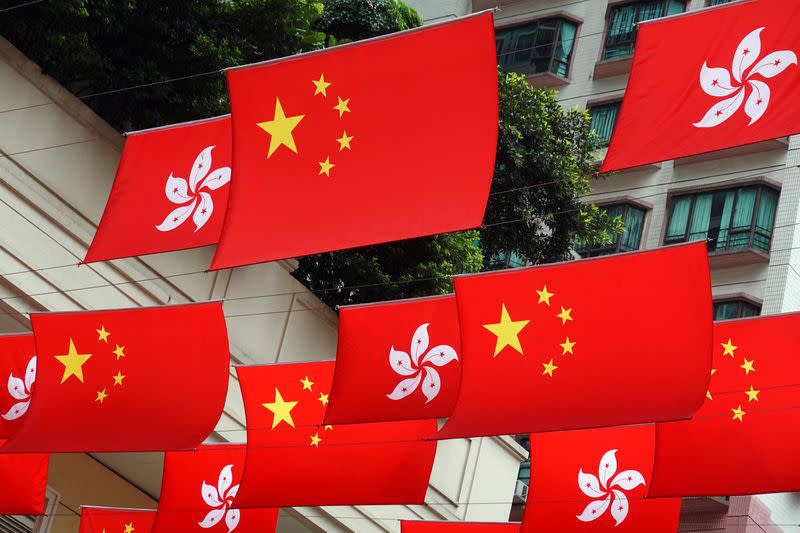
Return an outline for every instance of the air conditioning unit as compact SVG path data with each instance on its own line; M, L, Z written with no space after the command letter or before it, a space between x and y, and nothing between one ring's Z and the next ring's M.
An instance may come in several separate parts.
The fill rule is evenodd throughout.
M529 488L527 484L517 479L514 494L514 503L523 503L527 501L527 499Z
M23 516L2 515L4 516L0 516L0 533L32 533L34 530L35 520L31 517Z

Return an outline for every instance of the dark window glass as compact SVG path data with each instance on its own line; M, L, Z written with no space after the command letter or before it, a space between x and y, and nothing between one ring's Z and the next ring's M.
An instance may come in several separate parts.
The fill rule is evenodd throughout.
M527 25L496 31L496 46L499 64L506 70L528 74L548 72L567 77L577 29L576 23L558 18L539 19Z
M714 6L728 3L732 1L733 0L709 0L708 5L709 6Z
M636 26L638 22L654 19L669 15L680 13L685 10L685 2L680 0L641 0L627 4L612 7L609 14L609 19L603 55L603 59L612 59L632 56L633 53L637 30Z
M729 301L715 302L713 305L713 315L715 321L749 317L759 316L761 311L760 307L746 300L727 300Z
M619 216L623 219L624 229L622 235L615 235L611 243L599 246L589 247L580 242L576 247L577 252L583 257L591 257L629 251L634 251L639 249L642 238L645 217L646 211L636 206L626 204L617 204L602 207L612 216Z
M616 102L612 103L593 106L588 109L591 117L591 125L592 129L601 139L604 146L608 146L610 142L611 138L619 112L621 102Z

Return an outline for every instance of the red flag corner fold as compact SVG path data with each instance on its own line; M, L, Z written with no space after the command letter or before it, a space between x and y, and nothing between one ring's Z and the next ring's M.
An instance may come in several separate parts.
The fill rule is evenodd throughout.
M0 494L0 515L41 515L45 513L46 493L48 472L49 454L0 454L0 486L3 490ZM0 440L0 446L4 441Z

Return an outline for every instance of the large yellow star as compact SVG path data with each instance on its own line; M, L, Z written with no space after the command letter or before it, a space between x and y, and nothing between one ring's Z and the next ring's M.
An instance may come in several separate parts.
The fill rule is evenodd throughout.
M754 372L755 370L753 366L754 360L748 360L745 356L744 359L744 364L740 365L740 368L743 368L748 376L751 371Z
M342 117L345 112L349 112L351 111L348 106L350 100L349 98L344 100L340 97L336 97L338 98L338 102L334 109L338 110L340 118Z
M327 97L326 89L332 84L330 82L326 82L324 78L324 74L321 75L319 80L312 80L312 82L315 86L315 90L314 95L321 94L325 97Z
M538 303L544 303L550 307L550 298L555 294L548 292L546 284L542 290L535 290L539 297Z
M65 366L64 372L60 383L64 383L69 377L74 375L79 381L84 382L84 378L82 370L82 366L93 354L79 354L76 349L73 341L70 337L69 344L68 354L64 355L56 355L55 358Z
M733 420L738 420L743 423L743 417L746 413L745 411L741 409L741 405L740 404L737 408L733 408L732 410L733 414Z
M522 329L527 326L530 320L512 321L504 303L502 304L500 322L491 324L484 324L482 326L498 337L497 338L493 357L496 357L506 346L510 346L521 354L524 354L518 336Z
M97 396L95 401L99 401L102 404L107 396L108 398L108 393L107 395L106 390L105 388L100 391L97 391Z
M568 353L570 354L574 354L573 349L573 348L576 343L577 342L571 341L570 340L568 336L563 344L562 342L560 345L562 348L562 355L564 355Z
M319 437L318 431L316 434L310 436L311 441L310 444L312 446L319 447L319 443L323 440Z
M275 401L271 403L264 403L262 405L273 413L272 430L282 421L286 422L290 427L295 427L291 414L292 409L297 405L298 401L288 402L284 401L280 392L276 386L275 393Z
M748 396L748 401L751 402L754 400L759 402L758 395L761 391L759 390L754 389L752 385L751 386L749 391L744 391Z
M329 155L324 162L319 162L320 168L318 175L322 175L323 173L327 176L330 176L330 170L336 165L332 163L331 164Z
M281 146L285 146L293 152L298 154L292 133L293 130L305 116L299 115L288 117L286 116L278 98L276 98L275 114L273 120L264 122L257 123L257 125L271 136L267 159Z
M110 334L110 332L106 331L104 325L101 325L101 329L95 329L99 336L98 338L98 342L101 341L108 343L108 337Z
M121 371L118 371L117 375L111 377L114 379L114 386L118 385L122 386L123 382L123 381L126 376L121 374Z
M339 151L341 151L345 148L351 150L350 142L354 139L354 136L348 136L345 129L343 133L341 138L336 139L340 145Z
M300 380L303 386L303 390L307 390L312 391L312 387L314 384L314 382L310 381L307 375L305 378Z
M572 308L566 309L562 306L561 308L561 312L558 314L556 316L562 319L562 325L564 325L568 320L571 321L573 320L571 316L571 314Z
M543 363L544 370L543 371L542 375L548 375L553 378L553 371L559 367L553 364L553 359L552 359L547 363Z
M738 347L733 345L730 338L729 338L727 342L728 343L721 343L722 348L723 346L724 351L723 356L725 355L729 355L734 358L734 352Z
M131 533L136 530L135 529L132 522L128 524L125 524L125 529L124 533Z

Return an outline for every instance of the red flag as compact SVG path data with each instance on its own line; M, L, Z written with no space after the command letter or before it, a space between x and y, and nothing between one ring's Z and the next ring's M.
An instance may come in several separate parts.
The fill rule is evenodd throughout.
M710 281L705 243L696 243L647 251L455 278L455 287L459 310L463 352L461 388L454 412L438 436L446 438L576 429L688 418L702 403L709 379L712 333Z
M97 261L198 247L216 243L219 239L226 210L230 176L231 148L230 114L220 117L131 133L127 134L115 180L104 213L84 262Z
M221 302L114 310L56 313L35 313L31 315L37 355L37 377L29 409L20 426L1 450L16 452L97 452L152 451L192 448L204 440L217 423L225 402L229 375L229 350Z
M80 520L79 533L150 533L156 513L153 509L135 509L82 506ZM180 533L178 529L174 533Z
M800 81L800 70L796 54L800 53L800 33L795 22L800 16L800 3L793 0L762 0L736 3L659 20L640 22L630 79L609 149L601 170L605 172L768 140L800 132L800 108L794 104Z
M681 498L645 499L651 477L655 435L654 424L584 431L560 432L531 435L531 486L528 495L521 531L534 533L593 533L610 532L633 533L676 533L678 526Z
M457 398L461 372L459 357L460 349L458 317L455 296L446 296L343 307L339 311L339 330L336 363L332 387L331 401L325 414L325 421L330 424L438 418L449 416Z
M0 485L3 489L0 493L0 515L20 514L25 515L43 515L45 507L49 454L0 454ZM0 444L4 443L0 439Z
M439 521L411 521L401 520L401 533L517 533L520 529L520 523L501 523L479 522Z
M36 378L36 361L33 336L29 334L0 336L0 380L4 380L8 375L6 387L0 388L0 439L7 438L13 434L20 425L29 408L32 387Z
M653 481L650 490L651 496L699 496L768 493L800 490L797 473L800 469L800 437L796 429L800 424L800 363L796 356L800 348L797 332L800 327L800 313L721 322L714 325L715 337L711 380L704 405L692 420L657 425L656 454Z
M329 400L333 361L323 362L237 367L247 419L247 462L237 501L239 507L394 504L420 504L424 501L436 449L435 442L421 440L436 431L436 420L345 425L323 425L324 410Z
M237 495L245 463L246 450L243 444L205 445L194 451L166 452L159 505L153 533L230 533L265 533L275 531L279 509L238 509L237 504Z
M492 15L486 13L432 26L227 71L233 118L234 164L237 171L222 237L211 268L217 269L475 227L481 224L493 173L498 119L496 61Z

